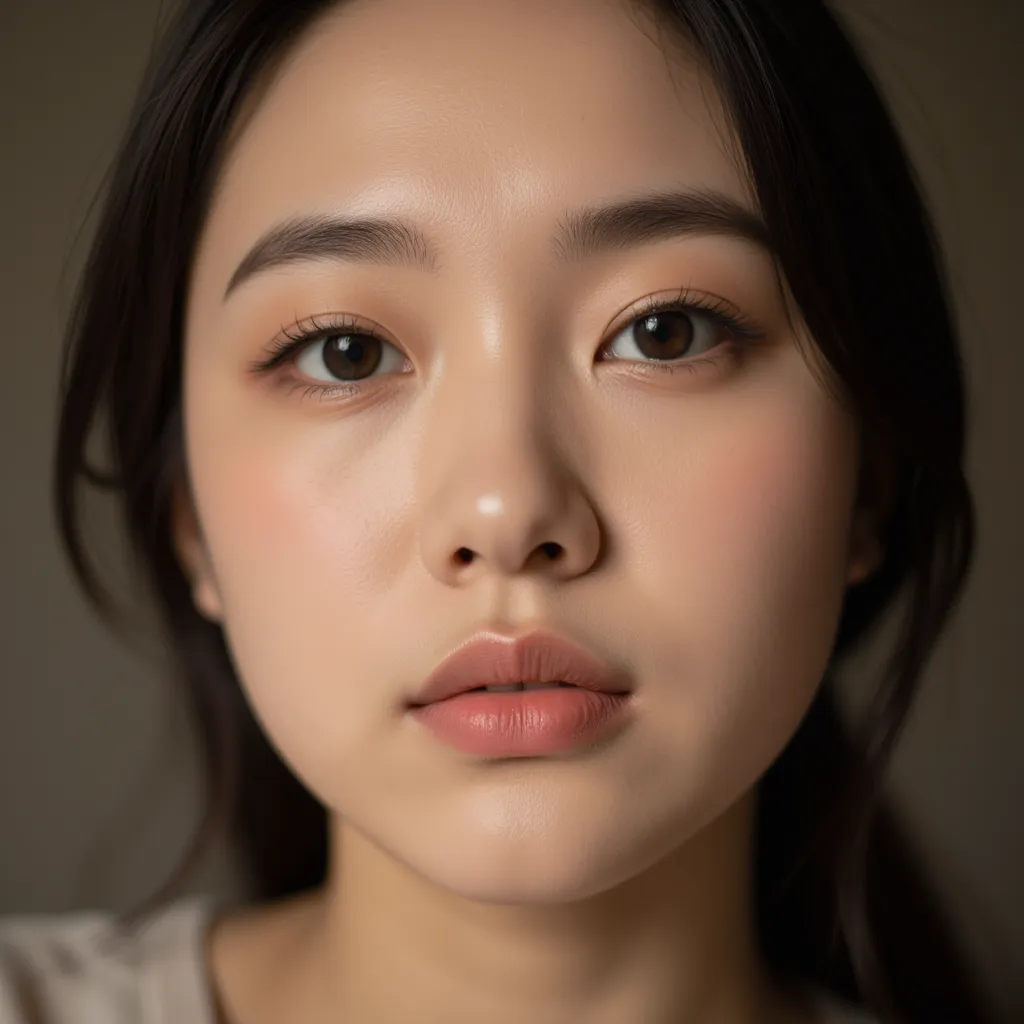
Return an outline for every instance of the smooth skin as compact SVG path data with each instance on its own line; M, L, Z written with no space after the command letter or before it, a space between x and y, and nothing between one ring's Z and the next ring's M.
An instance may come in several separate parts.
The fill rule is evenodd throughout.
M726 234L673 234L576 257L554 244L572 211L657 192L710 189L757 213L716 90L693 59L626 0L369 0L341 5L311 27L259 85L234 133L196 256L185 323L184 409L190 482L180 490L175 538L201 612L222 623L249 701L275 747L331 814L330 873L323 889L275 905L224 914L207 935L211 984L222 1020L235 1024L424 1024L794 1024L818 1020L809 1004L767 974L752 934L751 841L758 780L794 734L823 677L847 586L866 577L880 560L870 519L859 506L860 430L811 368L801 321L762 247ZM446 749L405 712L404 703L447 652L485 627L561 631L634 676L636 717L613 743L561 757L486 761ZM277 261L227 288L250 249L276 225L303 216L397 218L422 235L421 264L329 258ZM254 371L280 336L311 321L382 337L359 380L342 385L321 339L269 372ZM699 311L668 315L675 373L660 371L637 329L637 302L686 290L687 298L739 312L761 337L743 343Z

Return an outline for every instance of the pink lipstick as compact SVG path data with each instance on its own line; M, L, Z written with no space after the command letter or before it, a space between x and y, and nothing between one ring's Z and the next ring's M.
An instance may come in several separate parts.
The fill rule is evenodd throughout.
M515 638L495 632L479 633L443 660L408 704L409 712L440 741L461 752L484 757L544 756L590 745L624 727L633 714L629 678L578 645L558 635L540 630Z

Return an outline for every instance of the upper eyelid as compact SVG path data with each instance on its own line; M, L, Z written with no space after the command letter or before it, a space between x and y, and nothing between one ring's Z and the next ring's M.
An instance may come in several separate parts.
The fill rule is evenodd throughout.
M320 335L347 329L369 333L390 341L384 328L379 325L348 313L327 313L305 318L281 330L280 337L286 337L298 342L307 341ZM322 318L328 322L319 323ZM310 325L309 329L303 329L306 325Z
M674 290L670 295L656 293L634 300L615 315L604 332L610 335L636 318L646 315L652 307L668 309L675 305L686 311L711 316L720 313L742 320L744 316L738 307L722 297L711 293L695 292L686 287ZM399 347L400 343L390 337L388 332L380 325L361 317L346 313L325 313L301 319L286 327L282 327L276 339L286 337L298 342L307 342L317 339L317 335L345 329L361 330ZM711 299L710 305L696 302L694 298ZM301 330L307 324L313 325L307 330ZM317 323L321 319L329 321L325 323Z
M612 324L624 325L645 314L652 308L668 310L674 308L710 317L723 316L742 322L751 320L737 305L717 294L693 289L687 285L667 292L652 293L634 301L628 305L612 320Z
M743 324L748 319L738 307L724 297L685 286L663 293L653 293L635 300L618 312L603 333L602 348L606 345L634 320L649 314L655 309L668 310L675 306L694 315L703 315L713 320L724 316ZM403 345L389 336L389 332L373 321L350 313L323 313L304 318L282 329L270 344L274 351L269 358L254 364L254 369L266 369L285 358L291 358L306 345L312 345L334 332L347 329L369 334L389 344L408 355ZM765 332L755 327L749 327L744 333L751 337L761 337Z
M250 369L256 373L269 370L286 360L292 360L304 348L342 330L348 329L372 335L404 352L403 348L398 342L391 340L381 326L374 324L365 324L351 314L328 313L304 318L282 328L267 345L267 354L250 364ZM328 322L318 323L321 319Z

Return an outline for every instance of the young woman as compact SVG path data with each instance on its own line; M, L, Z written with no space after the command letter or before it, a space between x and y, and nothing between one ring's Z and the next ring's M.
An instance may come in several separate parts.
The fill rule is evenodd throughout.
M791 1024L980 1022L989 1019L917 856L879 796L886 762L969 567L974 518L962 467L965 413L960 358L933 232L887 111L848 40L819 0L349 0L192 0L167 34L120 152L70 331L55 484L63 536L86 591L117 621L86 552L77 511L84 483L114 488L167 631L179 682L202 730L211 784L206 816L182 870L134 914L8 920L3 927L0 1016L4 1021L346 1024ZM870 710L856 728L837 714L836 677L843 660L901 596L899 640ZM253 867L255 901L241 909L180 897L181 883L224 823ZM86 439L102 418L111 468L90 465Z

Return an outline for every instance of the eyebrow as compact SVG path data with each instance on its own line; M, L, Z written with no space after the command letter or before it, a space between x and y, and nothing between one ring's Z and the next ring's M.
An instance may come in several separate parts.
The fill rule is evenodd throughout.
M657 191L571 212L560 221L552 242L554 258L560 263L579 262L596 255L672 238L693 235L721 235L749 242L772 254L775 250L763 218L733 198L710 189L680 191ZM325 215L296 217L270 229L255 243L237 267L226 288L224 300L247 279L278 266L300 262L333 261L383 265L405 265L431 272L436 271L438 252L418 227L406 221L388 218L342 218Z

